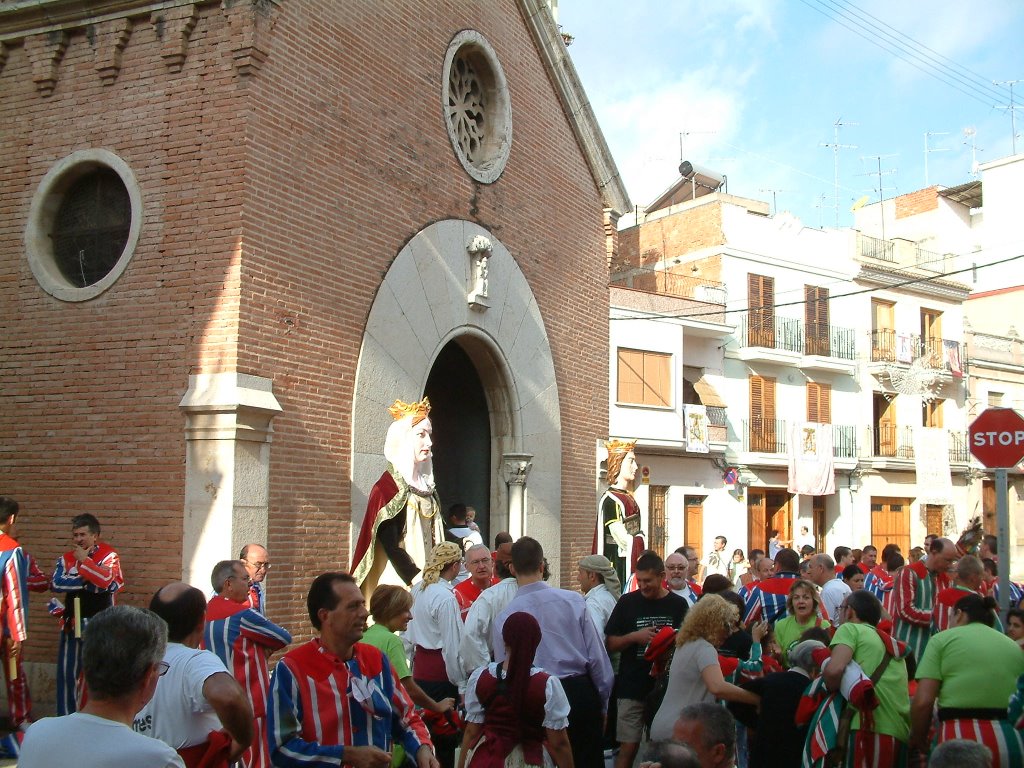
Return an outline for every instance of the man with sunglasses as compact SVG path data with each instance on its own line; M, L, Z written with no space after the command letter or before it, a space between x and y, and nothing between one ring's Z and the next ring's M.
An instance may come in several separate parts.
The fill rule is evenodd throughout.
M167 628L165 623L151 612L128 606L116 606L98 613L89 623L84 632L82 655L82 665L89 692L88 700L81 711L61 717L42 719L28 728L17 765L30 768L54 765L62 745L74 745L74 764L80 768L124 768L128 766L151 766L155 768L182 768L184 764L180 756L164 742L133 732L132 726L135 713L145 705L153 695L160 678L168 668L163 658L167 644Z
M263 583L271 566L269 553L265 547L256 543L251 543L242 547L238 558L243 563L251 584L248 589L248 606L261 614L265 614L265 588Z

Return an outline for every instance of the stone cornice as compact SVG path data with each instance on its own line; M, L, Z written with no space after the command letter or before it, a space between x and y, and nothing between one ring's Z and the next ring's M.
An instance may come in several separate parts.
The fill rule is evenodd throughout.
M597 185L604 207L622 215L632 210L632 205L623 182L568 52L563 39L552 16L546 0L518 0L521 12L538 50L543 65L549 76Z
M183 6L208 5L217 0L16 0L9 3L0 2L0 41L16 40L32 35L57 31L63 31L122 18L147 18L155 13Z
M123 50L128 45L134 24L152 24L162 44L161 57L171 73L181 72L187 55L190 35L197 22L200 6L219 6L228 21L234 42L231 52L240 78L246 78L258 70L269 54L272 30L282 0L17 0L7 3L0 0L0 67L4 65L7 49L13 44L23 44L29 53L37 89L44 97L52 93L58 79L58 68L72 31L85 28L89 41L95 48L96 70L105 86L113 83L119 74Z
M882 269L863 266L854 279L858 283L876 287L898 289L905 292L922 296L942 298L958 302L965 302L971 290L968 286L934 276L909 271ZM916 281L907 284L908 280Z

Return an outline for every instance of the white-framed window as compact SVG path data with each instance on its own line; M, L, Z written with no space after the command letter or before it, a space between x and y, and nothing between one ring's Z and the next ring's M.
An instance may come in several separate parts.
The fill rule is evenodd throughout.
M672 354L625 348L617 349L617 378L616 401L625 404L668 408L672 407L671 364Z
M101 149L88 149L75 152L54 164L41 180L31 203L25 234L26 255L35 278L46 292L63 301L84 301L95 297L113 285L126 268L135 250L141 229L142 211L141 191L129 166L113 152Z

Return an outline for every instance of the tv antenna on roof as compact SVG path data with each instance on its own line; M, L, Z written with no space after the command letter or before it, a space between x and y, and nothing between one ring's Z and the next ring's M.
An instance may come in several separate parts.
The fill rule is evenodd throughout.
M882 159L898 156L895 154L862 157L861 160L874 159L877 163L877 170L862 175L869 175L876 176L878 180L877 191L879 195L879 209L881 217L881 239L885 241L885 219L883 202L885 189L895 190L895 187L883 187L882 180L882 176L892 175L898 173L895 168L883 171L881 167L881 161Z
M977 178L979 171L979 164L977 160L977 152L985 150L976 148L976 137L977 131L975 127L970 126L963 129L963 133L964 139L963 144L970 144L972 156L971 173L972 177Z
M860 123L852 122L842 122L841 116L834 124L834 143L821 143L820 146L832 149L834 156L834 193L835 225L837 229L839 225L839 149L856 149L858 145L841 144L839 141L839 132L841 127L846 126L856 126Z
M1012 136L1012 154L1016 155L1016 137L1017 133L1015 123L1015 108L1013 90L1013 86L1023 81L1020 80L1012 80L1008 81L993 81L995 85L1005 85L1009 86L1010 102L1009 106L1000 106L999 109L1007 109L1010 111Z
M948 132L924 132L924 155L925 185L926 189L929 185L929 176L928 155L932 152L950 151L950 148L946 147L940 148L929 148L929 137L940 135L948 135Z
M687 156L684 146L688 137L692 135L712 135L716 133L716 131L682 131L679 133L680 151L680 163L684 162L684 161Z

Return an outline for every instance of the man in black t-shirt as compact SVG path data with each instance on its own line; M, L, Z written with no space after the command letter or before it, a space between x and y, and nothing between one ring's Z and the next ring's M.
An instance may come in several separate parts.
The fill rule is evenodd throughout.
M642 736L644 703L655 682L650 675L651 663L643 658L647 645L663 626L679 627L689 607L688 601L664 588L665 569L662 557L648 550L638 558L635 570L638 591L625 594L619 599L605 627L606 644L610 653L622 653L615 685L617 709L616 730L620 748L614 768L627 768L633 765Z

